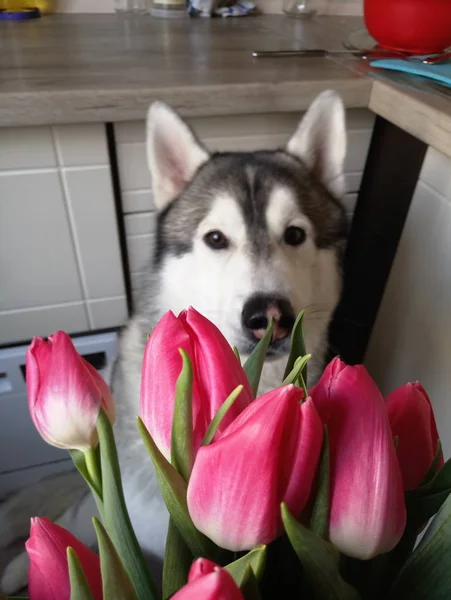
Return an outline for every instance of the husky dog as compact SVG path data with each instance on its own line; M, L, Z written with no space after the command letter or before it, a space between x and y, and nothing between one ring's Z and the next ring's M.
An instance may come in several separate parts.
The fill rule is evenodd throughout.
M342 102L334 92L324 92L313 103L284 149L249 153L219 153L210 155L186 124L166 105L157 102L150 107L147 123L147 152L155 202L159 212L155 256L141 304L123 332L112 384L118 410L115 431L128 510L140 542L155 570L161 566L168 518L149 460L135 425L135 417L139 412L141 362L148 333L167 309L177 313L191 304L217 325L231 344L238 348L242 356L248 355L265 331L270 315L275 319L274 334L262 376L261 392L280 386L289 348L289 335L297 313L305 307L305 332L307 349L313 356L309 369L312 384L320 374L326 349L328 326L341 292L340 260L346 233L345 212L339 201L344 191L343 165L346 151L345 117ZM68 529L90 547L96 544L90 518L97 513L94 503L75 473L48 480L17 494L0 505L0 548L28 534L28 517L38 514L46 515ZM9 564L2 579L2 592L13 593L26 584L27 557L23 552Z

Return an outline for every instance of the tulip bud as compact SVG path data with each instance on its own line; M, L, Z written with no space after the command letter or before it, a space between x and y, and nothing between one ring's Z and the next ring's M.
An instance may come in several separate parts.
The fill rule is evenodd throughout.
M267 393L248 406L211 445L202 447L198 452L188 486L187 498L190 515L197 529L209 537L220 547L235 551L248 550L259 544L269 544L282 530L280 511L281 502L285 502L296 517L300 515L309 498L322 444L323 430L321 421L311 399L301 404L303 393L299 388L289 385Z
M167 312L159 322L148 340L144 356L141 387L141 416L150 434L165 457L170 460L171 437L176 383L182 368L182 358L178 349L183 349L190 358L194 372L192 401L193 413L193 439L194 453L199 448L209 425L222 404L233 390L241 384L243 389L223 420L218 430L220 433L253 399L253 394L247 377L228 342L214 324L191 307L176 317L171 311Z
M103 600L100 562L99 557L65 529L44 518L36 518L31 519L30 537L26 543L26 550L29 556L30 563L28 583L29 593L31 600L70 600L71 596L69 573L67 559L67 548L71 547L76 553L84 572L92 594L95 600Z
M414 382L401 386L389 394L386 399L387 410L393 436L397 436L397 456L400 464L405 490L415 489L420 485L431 465L436 454L439 437L432 407L427 394L421 384ZM441 453L437 467L443 466L443 454Z
M188 584L178 591L172 598L173 600L245 600L232 577L228 572L207 559L200 558L194 562L189 573Z
M406 520L406 512L402 479L384 400L376 385L363 366L348 366L338 359L334 359L328 366L317 385L311 391L312 399L329 432L331 471L330 540L343 553L355 558L368 559L391 550L397 545L404 531Z
M101 408L105 410L111 422L115 420L115 405L109 389L99 372L78 354L70 338L65 332L59 331L53 335L46 341L40 337L34 338L27 352L26 361L26 378L30 413L35 426L45 441L54 446L61 448L85 451L96 446L97 442L96 422Z

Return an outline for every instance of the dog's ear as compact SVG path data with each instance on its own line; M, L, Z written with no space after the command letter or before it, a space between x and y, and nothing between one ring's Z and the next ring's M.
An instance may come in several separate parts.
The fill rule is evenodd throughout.
M179 195L198 169L208 158L208 153L197 140L188 125L172 110L165 103L155 102L149 109L147 120L147 157L152 179L152 184L154 196L154 200L158 210L162 210L168 203Z
M325 91L316 98L307 111L294 134L287 144L287 151L302 160L310 170L335 197L339 198L344 194L345 186L343 169L346 152L346 130L344 106L339 95L332 91Z

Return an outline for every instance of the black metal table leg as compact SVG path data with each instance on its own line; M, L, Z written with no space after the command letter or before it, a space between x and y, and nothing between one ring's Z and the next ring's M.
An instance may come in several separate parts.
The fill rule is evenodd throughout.
M363 362L365 353L408 212L427 148L426 144L381 117L377 117L346 250L344 265L344 286L342 298L330 328L330 344L332 357L338 353L346 363L355 364Z

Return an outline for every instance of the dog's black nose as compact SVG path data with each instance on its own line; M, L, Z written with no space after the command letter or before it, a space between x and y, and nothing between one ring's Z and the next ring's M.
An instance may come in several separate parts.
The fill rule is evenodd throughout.
M275 295L258 294L253 296L246 301L242 313L242 322L243 328L247 329L252 336L258 340L262 338L268 325L270 317L273 317L274 321L273 341L285 338L290 334L295 322L295 318L294 311L289 301L285 298Z

